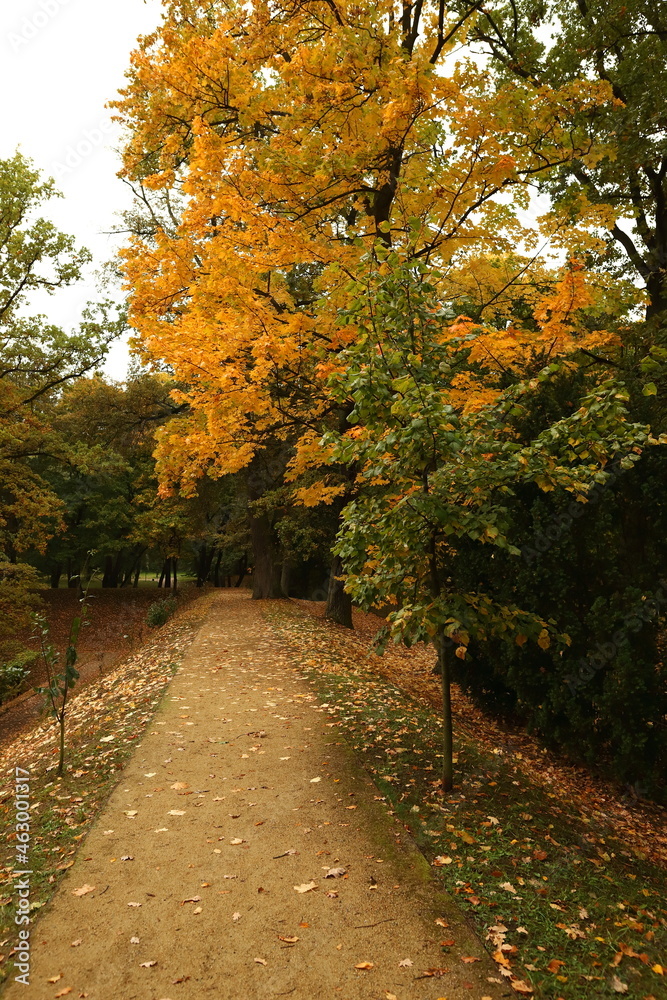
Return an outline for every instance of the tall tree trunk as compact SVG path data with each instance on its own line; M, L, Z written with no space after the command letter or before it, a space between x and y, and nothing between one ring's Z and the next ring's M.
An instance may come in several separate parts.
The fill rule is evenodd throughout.
M280 588L282 596L286 598L289 598L291 567L289 560L283 559L281 570Z
M218 588L220 585L220 569L222 558L222 550L218 550L214 569L213 578L214 576L213 582L215 587Z
M140 576L141 570L141 557L137 563L135 572L134 577L133 585L133 589L137 589L139 585Z
M106 555L104 561L104 570L102 582L102 587L105 589L115 586L112 582L113 574L113 557L110 555Z
M52 566L50 577L50 585L52 589L58 589L60 584L60 580L62 575L62 563L57 563Z
M352 605L351 596L344 591L344 582L341 578L343 571L343 565L340 556L335 556L333 562L330 575L325 618L351 629L353 628L352 615Z
M174 556L172 560L173 576L173 589L176 593L178 585L177 574L177 570L178 558Z
M163 588L164 584L165 577L166 571L166 561L163 565L158 584L159 589Z
M165 589L171 589L171 558L167 558L165 561L165 576L164 585Z
M236 584L235 583L236 588L240 588L243 581L247 573L248 565L248 554L246 550L237 563L237 570L238 578ZM231 577L230 579L230 587L231 585Z
M269 518L265 513L258 516L250 517L250 530L253 552L253 599L266 599L280 597L280 566L276 563L273 539L273 533Z

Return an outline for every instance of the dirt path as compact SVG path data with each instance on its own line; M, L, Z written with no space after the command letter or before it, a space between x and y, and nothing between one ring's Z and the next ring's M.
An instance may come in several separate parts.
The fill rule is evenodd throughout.
M453 902L432 884L428 865L380 803L378 791L319 707L313 693L288 663L262 614L262 606L237 593L223 592L217 598L144 739L32 937L33 952L30 987L11 983L4 997L43 1000L64 996L106 1000L191 1000L208 996L230 1000L264 1000L285 995L295 1000L463 1000L497 1000L508 993L497 981L497 970ZM438 942L444 938L457 942L445 958ZM346 869L336 877L325 877L329 868ZM74 890L95 887L78 896Z

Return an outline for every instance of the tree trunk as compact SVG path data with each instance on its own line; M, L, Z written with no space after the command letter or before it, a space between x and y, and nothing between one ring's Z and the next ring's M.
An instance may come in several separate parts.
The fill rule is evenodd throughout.
M104 589L117 587L118 581L118 560L115 561L111 555L105 556L104 571L102 583Z
M258 516L250 517L250 530L253 552L253 599L267 599L280 597L280 567L276 564L272 529L269 519L265 513Z
M453 747L451 701L451 666L452 644L450 640L441 633L440 637L438 654L440 667L443 705L443 755L442 788L444 795L453 789Z
M341 578L343 571L342 559L338 556L334 556L329 582L328 594L325 618L351 629L353 628L352 615L352 605L351 596L344 591L344 582Z
M214 568L213 573L213 583L216 588L220 587L220 569L222 558L222 550L218 550L217 554Z
M172 561L173 573L173 589L175 593L178 587L177 572L177 565L178 561L177 557L173 557Z
M164 584L166 569L166 561L162 569L158 584L158 589L159 589L163 588Z
M60 584L60 580L62 575L62 564L56 563L52 568L50 575L50 585L52 589L58 589Z
M248 563L248 553L244 552L237 565L237 570L238 578L236 584L235 583L236 588L240 588L243 581L247 573ZM230 587L231 585L231 576L230 578Z
M134 575L133 588L136 589L138 588L139 584L141 569L141 558L137 562L135 573Z
M281 570L280 588L282 596L289 599L289 597L291 566L287 559L283 559Z

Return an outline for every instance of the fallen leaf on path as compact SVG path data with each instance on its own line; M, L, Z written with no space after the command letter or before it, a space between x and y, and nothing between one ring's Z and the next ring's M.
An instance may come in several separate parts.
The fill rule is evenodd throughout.
M138 814L138 810L125 810L124 813L128 818L134 818Z
M133 907L141 907L142 905L142 903L138 902L128 902L128 904L126 905Z
M466 963L467 964L471 964L476 962L481 961L481 959L476 957L468 956L462 956L461 958L462 962Z
M185 811L183 810L170 810L167 815L176 816L180 816L185 815Z
M312 779L310 779L310 783L317 783L321 781L322 780L321 777L316 777Z
M422 973L420 977L427 978L436 978L441 977L449 973L449 969L445 968L429 968Z
M121 861L133 861L135 857L128 855L124 856L121 856Z
M195 896L187 898L186 899L182 901L181 905L192 902L198 902L201 900L201 896L197 895L195 895Z
M72 894L79 897L83 896L91 892L95 891L96 887L86 884L80 888L73 890Z
M64 976L63 972L58 975L47 979L47 982L54 984L64 977Z
M435 924L442 927L449 928L449 923L443 918L439 917L435 919Z
M326 892L326 896L329 898L338 898L338 892L331 890Z
M435 866L439 867L440 866L448 865L453 863L453 859L448 856L441 856L436 857L432 863L434 867Z
M534 992L533 988L529 984L522 980L513 979L510 984L515 991L516 992L522 994L530 994Z
M141 963L140 962L140 967L149 968L153 967L157 965L157 961L155 960L151 960L153 961L149 961Z
M135 936L130 938L130 943L134 945L135 945L140 943L140 939Z
M295 936L290 936L278 935L278 939L286 943L293 944L298 942L299 938Z
M374 967L374 963L370 962L361 962L353 966L357 969L364 970L369 970Z
M620 980L618 976L614 975L612 978L611 983L612 989L615 993L624 994L628 992L628 985Z
M144 777L151 778L155 776L156 776L157 772L152 772L144 774Z
M235 912L232 917L232 921L236 922L241 919L241 913L239 912Z
M267 961L262 958L256 957L254 960L255 963L265 966L267 965Z
M239 845L244 843L246 842L242 839L238 838L235 838L230 841L231 845Z
M408 968L413 966L413 961L408 958L401 960L397 963L399 967Z
M346 873L346 869L343 867L334 867L328 869L325 874L323 878L338 878L344 876Z
M75 941L71 942L71 947L78 947L82 944L82 939L76 939Z
M199 906L193 910L193 914L197 915L203 912L203 908Z
M179 790L184 789L189 787L188 783L177 781L169 787L174 790Z
M55 995L56 999L67 995L72 992L72 987L66 987Z
M311 891L318 888L317 884L313 881L309 882L296 886L292 887L299 893L303 893Z
M385 992L385 1000L398 1000L397 996L393 993Z

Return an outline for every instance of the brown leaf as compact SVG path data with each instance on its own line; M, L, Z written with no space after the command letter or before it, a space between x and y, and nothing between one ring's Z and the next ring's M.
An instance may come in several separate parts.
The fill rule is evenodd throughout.
M346 869L343 867L333 867L335 868L330 868L325 872L324 878L338 878L344 876L346 873Z
M299 893L303 893L311 891L318 888L317 884L313 880L311 882L292 887Z
M64 977L64 973L61 973L54 977L52 977L47 979L47 982L54 984Z
M257 956L254 960L255 963L264 966L268 965L267 964L266 960L262 958L258 957Z
M552 959L546 967L549 972L556 974L560 971L560 968L566 964L563 960Z
M361 962L353 966L357 969L364 970L369 970L374 968L374 963L370 962Z
M56 999L67 995L72 992L72 987L66 987L55 995Z
M530 994L534 992L532 986L524 981L520 980L512 979L510 983L515 992L522 994Z
M614 975L611 981L612 990L616 993L623 994L627 993L628 989L628 985L620 980L618 976Z
M535 849L532 853L532 858L538 861L542 861L546 860L548 856L547 852L541 849Z
M299 938L295 936L290 936L278 935L278 939L286 943L293 944L298 942Z
M481 959L476 957L462 956L461 961L467 964L471 964L476 962L481 961Z
M81 897L94 891L97 887L86 884L79 888L72 891L72 894L78 897Z

